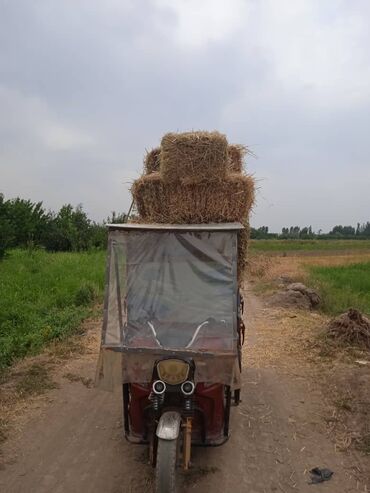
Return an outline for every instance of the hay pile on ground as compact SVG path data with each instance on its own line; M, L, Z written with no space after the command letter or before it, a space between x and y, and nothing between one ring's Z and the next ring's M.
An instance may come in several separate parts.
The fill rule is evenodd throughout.
M225 177L227 169L226 166L227 160L228 144L225 136L217 132L187 132L179 134L171 133L166 134L162 139L161 144L161 151L160 170L163 181L168 183L179 182L182 184L194 184L203 182L218 181L222 181Z
M238 235L238 277L241 284L246 267L246 259L249 236L248 216L254 202L254 181L252 177L242 173L244 156L247 151L245 147L236 145L229 146L225 136L215 132L188 132L180 134L169 133L164 136L160 148L156 148L149 152L145 159L145 174L135 181L131 190L139 215L139 221L149 223L198 224L230 222L241 222L245 227Z
M266 301L269 306L274 306L288 308L308 309L307 310L316 308L320 304L321 300L317 292L301 283L290 283L282 290L280 290L275 293Z
M327 336L342 344L351 345L355 345L364 348L370 349L370 320L355 309L349 309L347 312L331 320L327 328Z

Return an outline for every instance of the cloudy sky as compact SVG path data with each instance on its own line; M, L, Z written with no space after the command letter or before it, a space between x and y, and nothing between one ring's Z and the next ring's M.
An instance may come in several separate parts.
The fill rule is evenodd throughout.
M57 209L64 203L81 204L95 220L103 219L113 210L126 211L130 203L129 184L141 172L144 150L157 145L165 132L197 129L218 130L227 134L229 141L249 145L258 158L248 160L248 169L255 174L259 188L252 226L268 225L275 232L288 225L312 225L314 229L327 230L336 224L352 224L370 219L370 2L366 0L64 0L0 0L0 190L7 198L18 196L43 201L47 208Z

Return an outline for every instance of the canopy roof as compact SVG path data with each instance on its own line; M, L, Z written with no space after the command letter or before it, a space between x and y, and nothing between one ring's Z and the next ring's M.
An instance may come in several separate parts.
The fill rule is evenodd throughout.
M187 231L237 231L243 229L243 225L238 222L233 222L231 223L218 223L196 224L157 224L159 223L151 224L129 223L111 224L107 224L107 227L111 230L158 230L169 231L173 230L178 231L184 230Z

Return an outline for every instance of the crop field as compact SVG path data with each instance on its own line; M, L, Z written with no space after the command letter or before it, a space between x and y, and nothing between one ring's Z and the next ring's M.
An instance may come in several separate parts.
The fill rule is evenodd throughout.
M30 251L24 250L13 250L5 260L0 263L0 369L9 365L18 358L39 351L45 344L54 339L62 339L78 330L82 320L90 314L92 305L103 298L105 251L96 251L89 253L48 253L41 250Z
M300 252L328 252L339 251L343 252L348 251L370 251L370 240L299 240L287 240L270 239L266 240L251 240L251 252L261 253L266 252L272 253L293 252L295 251Z
M310 282L317 287L322 297L323 302L322 309L331 314L337 314L351 308L355 308L367 314L370 314L370 262L352 264L339 266L309 266Z
M318 291L322 299L320 310L330 315L335 315L344 312L350 308L355 308L366 314L370 315L370 259L369 240L297 240L254 240L250 249L251 275L252 282L257 280L256 292L272 292L274 282L282 276L286 276L291 279L302 282ZM288 247L283 249L284 244Z
M102 300L104 284L105 250L79 253L48 253L43 250L26 250L16 249L9 252L8 257L0 263L0 369L8 366L21 357L39 352L50 341L63 339L77 332L82 322L91 312L93 305ZM331 314L340 312L352 307L357 308L366 313L370 314L370 240L253 240L251 244L251 255L271 259L269 265L272 275L277 275L282 271L289 275L306 275L308 284L317 287L323 298L322 310ZM274 256L282 252L287 252L287 256ZM311 252L315 252L315 257L307 256Z

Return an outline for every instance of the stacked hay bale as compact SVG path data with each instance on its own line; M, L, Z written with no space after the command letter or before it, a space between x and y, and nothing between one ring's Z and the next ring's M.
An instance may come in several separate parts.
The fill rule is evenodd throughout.
M160 163L160 148L155 148L148 152L147 153L144 162L144 169L146 174L150 174L150 173L159 171Z
M238 244L238 276L241 284L244 275L249 231L248 217L254 201L254 179L243 172L243 162L247 149L240 145L229 145L225 136L217 132L187 132L185 133L168 133L162 138L161 146L148 152L145 159L145 174L135 181L131 189L141 221L151 223L195 224L206 223L241 222L245 228L239 233Z

